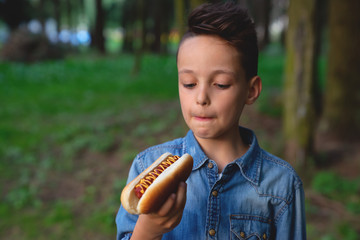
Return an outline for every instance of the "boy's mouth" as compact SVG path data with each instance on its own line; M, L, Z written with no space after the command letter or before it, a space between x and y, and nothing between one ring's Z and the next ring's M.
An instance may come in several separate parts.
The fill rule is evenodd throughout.
M213 119L213 117L201 116L194 116L195 119L199 121L208 121Z

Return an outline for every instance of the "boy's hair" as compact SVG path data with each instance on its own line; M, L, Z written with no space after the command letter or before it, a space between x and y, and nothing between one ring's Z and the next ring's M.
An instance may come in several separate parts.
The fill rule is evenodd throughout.
M201 5L193 10L189 16L188 21L188 29L182 38L180 45L181 46L182 42L188 38L199 35L212 35L220 37L226 41L237 50L240 56L240 62L245 71L247 81L248 80L257 75L258 61L258 52L257 37L254 23L248 14L246 10L242 8L237 4L231 1L223 3L223 2L212 4L209 3Z

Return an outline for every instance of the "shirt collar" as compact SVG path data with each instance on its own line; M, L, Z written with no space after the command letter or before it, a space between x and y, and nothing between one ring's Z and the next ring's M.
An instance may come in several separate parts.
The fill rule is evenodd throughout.
M186 153L190 154L193 158L194 163L193 166L193 170L195 170L199 168L209 159L203 151L196 139L192 131L190 130L187 134L185 138L184 145L185 145L183 148L185 152Z
M238 159L234 161L239 167L242 174L247 180L256 185L258 185L260 177L261 161L261 152L255 135L253 131L247 128L239 127L239 131L245 142L251 145L250 146L247 152L243 156ZM190 154L193 158L194 162L193 167L193 171L199 168L210 159L206 155L201 148L194 135L192 131L190 130L185 137L184 146L184 153Z

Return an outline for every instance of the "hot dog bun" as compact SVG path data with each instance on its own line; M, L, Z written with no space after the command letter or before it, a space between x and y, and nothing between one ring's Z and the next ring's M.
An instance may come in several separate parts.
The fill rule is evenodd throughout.
M140 199L135 194L134 188L139 182L143 178L150 172L158 166L158 165L169 157L174 155L168 153L164 153L146 169L130 182L126 185L121 194L121 203L125 210L132 214L146 214L158 210L172 193L176 192L178 186L181 181L185 181L189 176L192 170L193 164L193 158L189 154L185 154L163 171L147 189Z

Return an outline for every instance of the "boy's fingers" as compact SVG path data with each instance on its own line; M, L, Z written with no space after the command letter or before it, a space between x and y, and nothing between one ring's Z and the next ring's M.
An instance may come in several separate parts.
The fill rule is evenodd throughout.
M186 183L182 182L179 185L176 195L175 193L171 194L164 204L160 209L158 212L158 215L161 216L165 216L173 209L175 209L177 213L178 210L182 211L185 205L186 201L186 191L187 187Z
M170 211L173 207L175 203L176 199L176 194L174 193L172 193L159 210L157 214L160 216L166 216Z
M175 208L182 211L184 207L186 202L186 198L187 184L184 182L180 182L177 193L176 195L177 195Z

